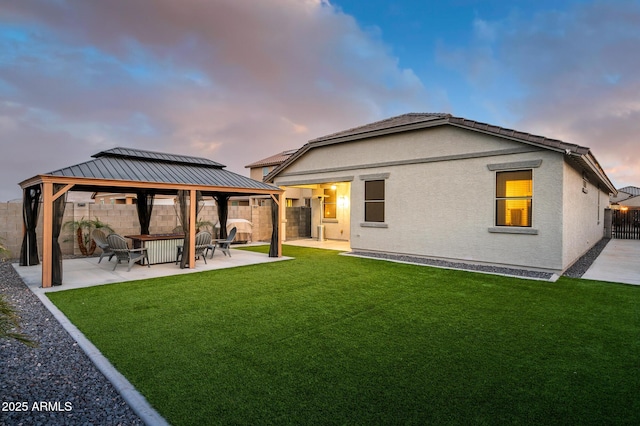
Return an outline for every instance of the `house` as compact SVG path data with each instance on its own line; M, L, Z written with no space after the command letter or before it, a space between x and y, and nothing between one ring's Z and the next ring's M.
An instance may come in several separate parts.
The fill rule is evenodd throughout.
M568 268L603 237L604 212L615 189L589 148L445 114L431 113L410 113L311 140L266 176L265 180L285 189L285 196L293 188L312 189L311 227L315 237L322 231L327 239L349 240L353 251L366 253L388 253L559 273Z
M616 210L624 208L640 209L640 188L632 186L627 186L616 190L618 191L617 195L610 197L611 208Z
M250 178L256 180L261 181L275 168L280 165L298 150L294 149L292 150L284 151L279 153L257 161L245 166L245 168L250 168Z
M279 166L295 153L298 149L293 149L279 153L244 166L250 169L250 178L256 180L263 181L266 176L277 167ZM290 188L287 194L287 198L285 202L286 207L310 207L311 190L302 188ZM251 205L262 205L269 198L261 197L253 197L249 200Z

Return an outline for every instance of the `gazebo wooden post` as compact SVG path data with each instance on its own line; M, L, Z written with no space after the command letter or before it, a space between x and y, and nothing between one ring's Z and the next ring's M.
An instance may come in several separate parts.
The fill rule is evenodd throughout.
M42 287L47 288L52 286L52 274L53 234L52 230L53 222L53 183L46 180L43 184L43 227L42 266Z
M195 268L195 237L196 233L197 199L197 191L194 189L190 189L189 200L189 229L188 231L190 236L189 241L189 268Z

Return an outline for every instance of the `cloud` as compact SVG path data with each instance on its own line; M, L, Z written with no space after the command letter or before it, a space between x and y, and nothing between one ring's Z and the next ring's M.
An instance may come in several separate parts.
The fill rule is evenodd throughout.
M565 10L557 9L526 16L513 14L500 21L475 23L475 34L468 47L459 49L442 59L450 66L462 72L488 99L502 98L501 110L513 112L512 122L503 124L513 126L517 129L590 147L616 186L640 185L640 146L637 135L640 116L640 55L636 54L640 49L640 1L592 2L575 3ZM509 84L517 86L506 89Z
M283 150L298 147L312 138L397 113L425 109L426 93L418 77L409 69L402 69L390 48L376 34L362 30L354 19L324 1L302 0L274 0L266 3L247 0L147 0L108 2L22 0L3 5L0 14L0 144L10 144L16 158L38 157L0 167L0 200L20 196L16 183L39 173L87 160L91 154L114 145L206 156L227 165L230 170L244 173L243 165Z

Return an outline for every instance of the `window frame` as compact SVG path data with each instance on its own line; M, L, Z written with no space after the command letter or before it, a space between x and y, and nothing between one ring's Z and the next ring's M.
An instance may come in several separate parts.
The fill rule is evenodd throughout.
M385 179L369 179L364 181L364 222L371 224L381 224L386 223L386 219L385 215L386 211L386 184ZM367 199L367 184L378 182L382 184L382 198L375 198ZM367 217L367 206L375 205L382 205L382 215L381 220L367 220L372 219L371 216ZM376 213L371 212L374 216Z
M534 205L533 201L534 197L534 172L533 168L523 168L519 169L511 169L495 170L494 185L494 217L493 221L495 229L524 229L526 230L533 229L534 221ZM523 172L530 172L531 190L531 196L514 196L510 197L504 196L500 197L498 194L498 175L504 173L520 173ZM529 208L528 206L529 214L528 225L515 225L499 224L498 221L499 210L498 205L500 201L515 201L520 200L529 201Z
M324 197L322 204L322 220L337 220L337 189L328 188L324 188L323 193ZM326 216L327 210L326 211L327 206L333 206L333 216ZM333 201L328 203L326 200L330 197L327 196L327 191L333 192Z

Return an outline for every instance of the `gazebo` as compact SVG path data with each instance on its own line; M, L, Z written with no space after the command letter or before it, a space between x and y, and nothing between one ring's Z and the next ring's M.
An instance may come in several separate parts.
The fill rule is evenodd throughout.
M180 218L185 224L185 241L182 267L188 264L191 269L195 266L195 238L198 201L209 195L216 200L222 238L226 238L227 202L231 196L244 195L270 195L273 200L272 217L273 227L269 257L281 257L281 240L279 236L280 210L280 199L283 192L280 188L226 170L224 165L205 158L118 147L92 155L93 160L35 176L20 183L23 193L24 236L20 256L20 266L35 265L39 263L36 233L40 202L42 202L43 221L42 274L42 287L62 284L62 255L58 240L61 230L67 191L133 193L137 194L137 210L142 234L148 234L154 196L158 194L177 195L184 217Z

